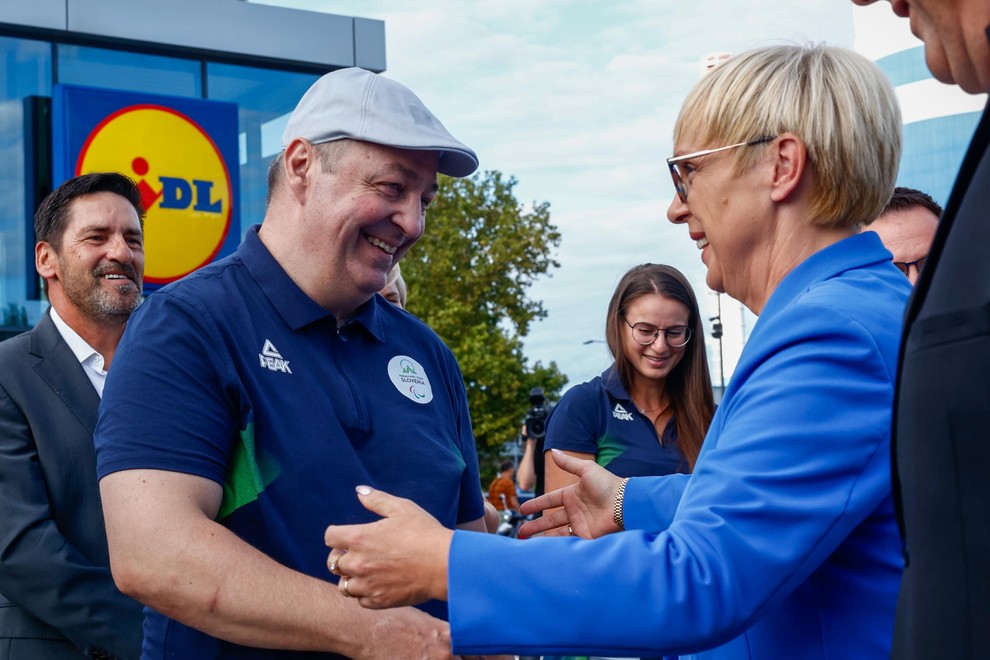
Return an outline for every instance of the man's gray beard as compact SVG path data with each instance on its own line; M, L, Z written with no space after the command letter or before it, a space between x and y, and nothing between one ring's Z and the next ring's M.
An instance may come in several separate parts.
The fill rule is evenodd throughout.
M101 288L98 277L90 273L90 284L80 291L76 287L74 281L70 287L63 280L63 291L70 302L86 315L98 321L114 323L121 323L126 322L135 309L143 302L143 288L132 281L129 283L138 288L137 295L132 299L124 299Z
M130 316L145 299L140 290L135 298L128 300L118 298L101 289L96 289L96 295L91 296L92 310L96 312L92 315L100 320L126 322Z

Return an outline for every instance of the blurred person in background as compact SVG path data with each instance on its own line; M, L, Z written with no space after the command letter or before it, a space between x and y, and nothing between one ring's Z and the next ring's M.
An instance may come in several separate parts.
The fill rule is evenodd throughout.
M515 467L513 461L505 460L499 466L499 473L490 484L488 491L488 500L497 510L502 511L507 509L517 511L519 506L514 479Z
M537 486L536 462L535 459L537 440L529 437L525 422L520 428L520 433L519 437L523 444L524 450L518 466L516 477L517 483L520 489L527 491L534 490ZM535 493L537 495L542 494L542 490Z
M407 297L407 289L406 284L401 273L400 265L396 263L389 272L385 286L379 293L387 300L394 305L402 309L406 309Z
M921 269L926 262L943 210L929 195L916 189L904 187L896 187L892 198L879 218L869 225L867 229L877 233L886 247L892 254L892 261L908 278L912 285L917 284Z

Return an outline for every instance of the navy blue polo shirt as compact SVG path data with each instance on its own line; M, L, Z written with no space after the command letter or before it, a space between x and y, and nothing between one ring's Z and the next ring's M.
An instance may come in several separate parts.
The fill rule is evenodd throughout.
M664 427L662 447L653 423L639 411L618 377L613 365L600 375L567 391L555 407L549 419L544 447L591 454L595 455L597 463L619 477L652 476L689 472L689 466L678 447L676 426L672 420Z
M153 294L131 317L107 381L95 438L99 478L120 470L147 468L194 474L224 485L218 521L276 561L308 575L331 581L322 540L326 525L368 522L378 518L360 505L353 489L362 483L414 500L449 528L484 515L477 459L462 376L451 352L425 324L376 295L338 329L336 318L303 293L262 244L254 227L235 253ZM240 647L211 638L146 609L144 658L296 657ZM432 602L422 608L445 619L445 604Z

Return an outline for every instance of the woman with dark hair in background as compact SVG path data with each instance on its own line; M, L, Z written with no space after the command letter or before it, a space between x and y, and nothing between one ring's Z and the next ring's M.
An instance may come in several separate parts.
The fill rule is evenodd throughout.
M599 376L566 392L549 419L545 449L558 449L578 458L592 459L619 477L666 475L691 471L714 413L714 405L699 308L694 292L681 272L668 265L644 264L628 270L619 283L609 303L606 321L606 341L615 362ZM546 491L557 490L577 481L577 477L549 459L545 463Z

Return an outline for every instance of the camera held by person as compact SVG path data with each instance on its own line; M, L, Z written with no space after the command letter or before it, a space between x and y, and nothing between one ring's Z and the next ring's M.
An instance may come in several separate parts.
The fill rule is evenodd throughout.
M531 407L526 416L525 422L527 435L528 439L541 440L545 437L546 429L546 421L549 413L549 409L545 402L545 397L542 388L536 387L531 389L529 396Z
M520 461L517 476L517 481L520 488L527 491L533 488L535 496L543 493L543 468L544 464L543 445L546 433L547 420L551 412L551 406L546 405L543 388L535 387L530 390L529 397L531 408L528 410L521 429L520 436L525 445L524 455Z

